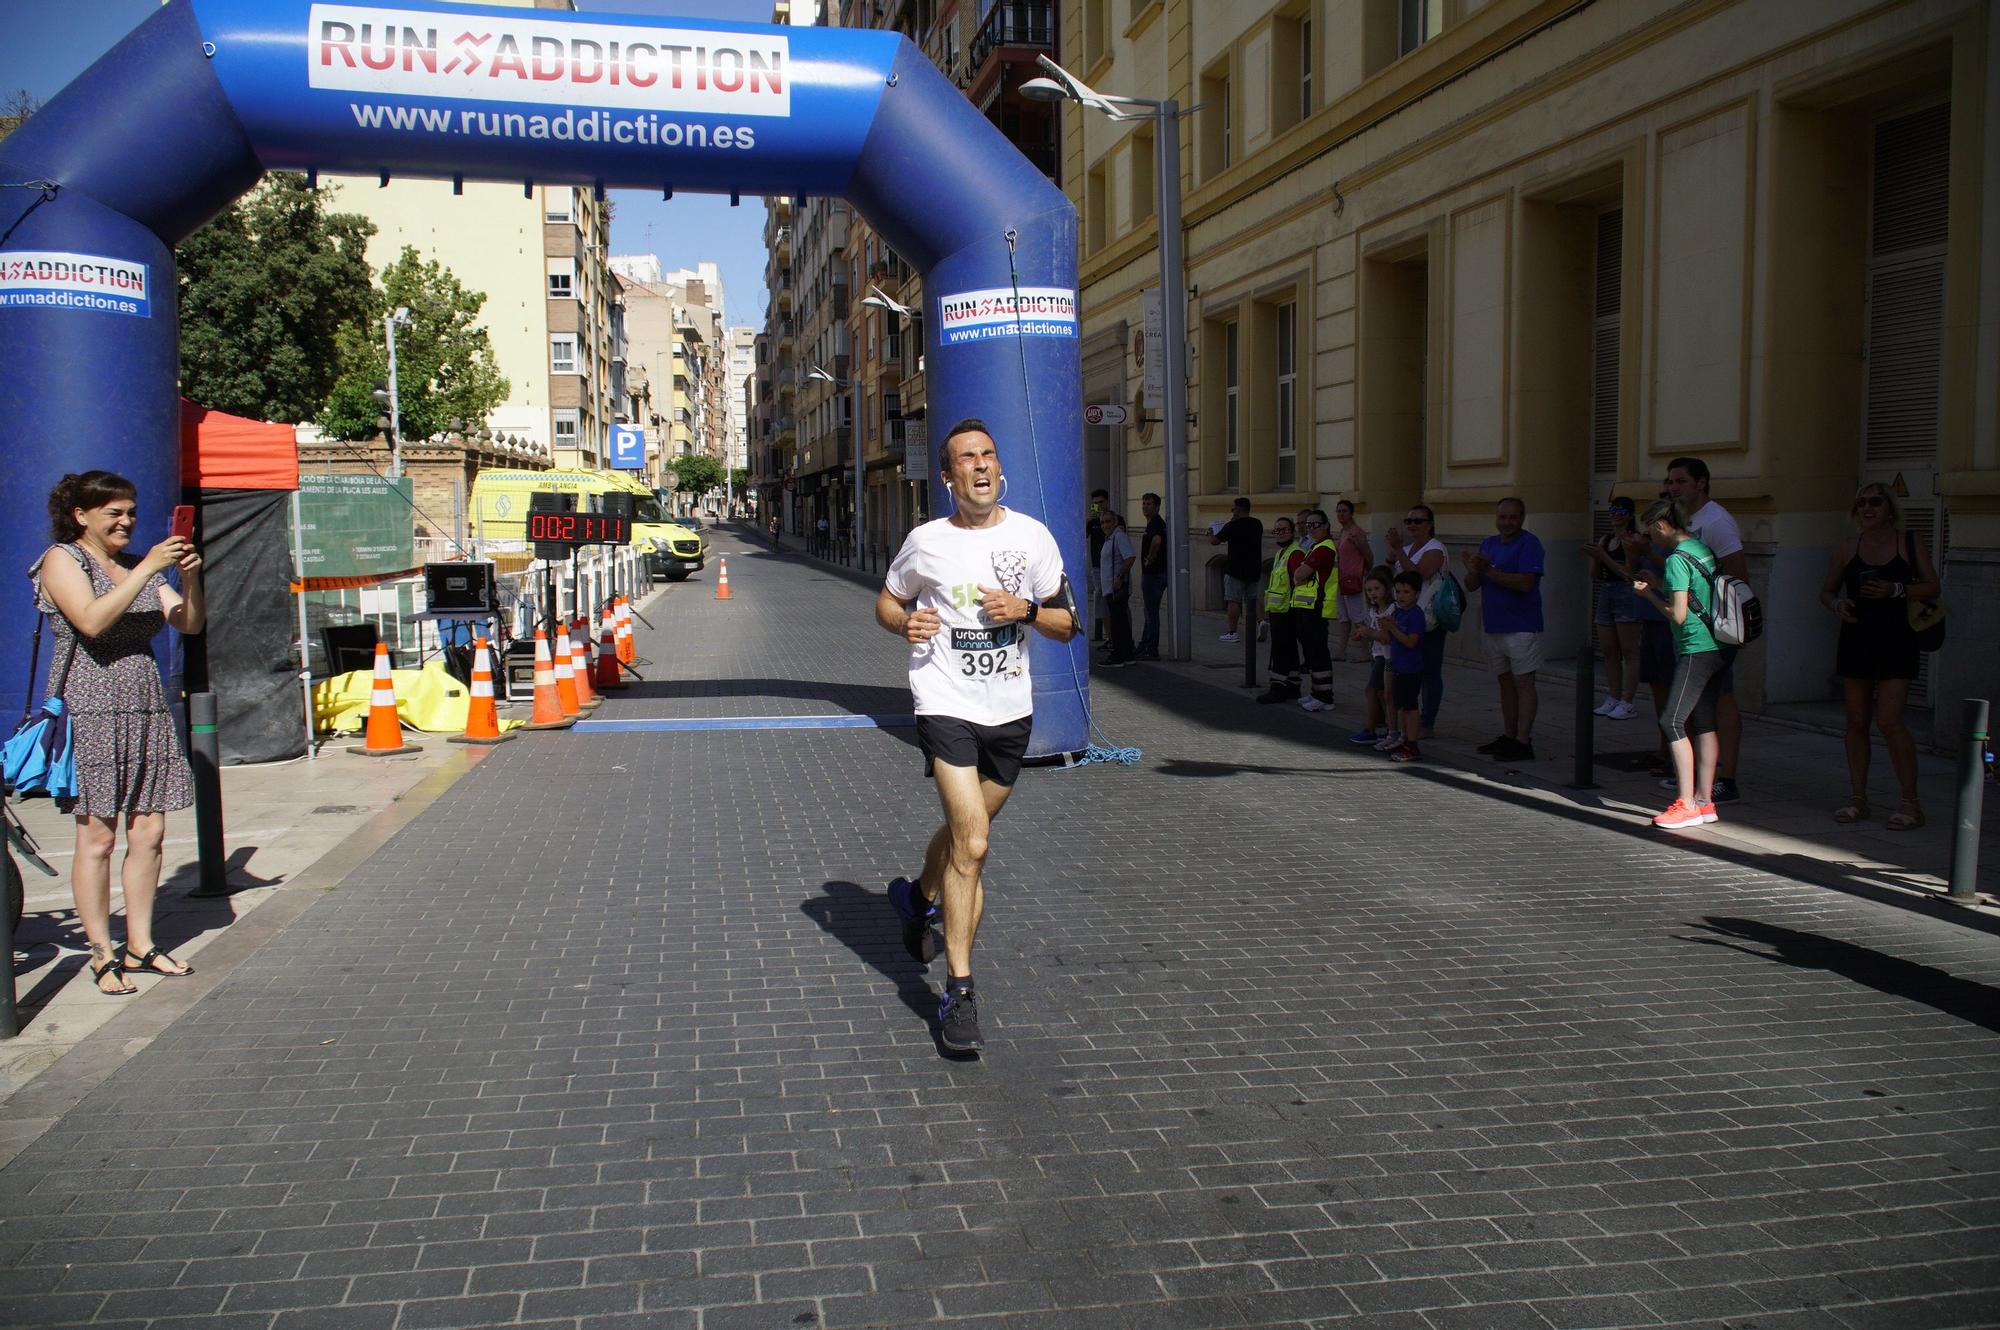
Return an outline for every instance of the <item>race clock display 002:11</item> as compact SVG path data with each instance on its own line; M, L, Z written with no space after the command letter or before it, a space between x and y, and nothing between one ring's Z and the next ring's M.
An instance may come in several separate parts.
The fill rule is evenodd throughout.
M535 542L567 545L630 544L630 519L620 515L584 512L531 512L527 518L527 538Z

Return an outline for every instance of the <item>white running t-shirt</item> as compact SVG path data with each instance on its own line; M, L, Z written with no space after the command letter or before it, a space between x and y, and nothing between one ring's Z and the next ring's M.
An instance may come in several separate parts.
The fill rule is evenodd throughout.
M1001 725L1033 714L1028 646L1034 627L1019 622L996 626L983 621L981 587L994 587L1025 598L1046 601L1060 591L1063 569L1056 541L1042 522L1004 507L999 522L972 530L941 517L912 530L886 574L885 587L896 600L939 613L943 628L935 638L910 648L909 675L916 714L949 716L979 725Z

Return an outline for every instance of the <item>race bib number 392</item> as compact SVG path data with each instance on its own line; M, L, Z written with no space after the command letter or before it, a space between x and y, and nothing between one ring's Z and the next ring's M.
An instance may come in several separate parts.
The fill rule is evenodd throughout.
M991 628L950 628L950 648L955 657L959 673L964 677L979 679L1012 677L1021 673L1024 648L1016 625L1010 624Z

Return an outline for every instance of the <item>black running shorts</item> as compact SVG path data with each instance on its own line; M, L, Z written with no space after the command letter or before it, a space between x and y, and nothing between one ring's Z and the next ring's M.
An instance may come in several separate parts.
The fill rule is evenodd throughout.
M925 777L932 777L934 762L960 767L975 767L982 778L1007 787L1016 783L1031 733L1032 716L992 727L941 715L918 715L916 719L919 742L925 758Z

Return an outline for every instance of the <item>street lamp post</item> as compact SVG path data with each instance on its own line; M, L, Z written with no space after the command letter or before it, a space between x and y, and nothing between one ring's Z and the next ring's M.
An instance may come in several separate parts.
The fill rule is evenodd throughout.
M398 479L403 475L398 375L395 339L395 329L398 325L410 326L409 307L403 306L383 316L387 353L387 367L386 404L388 409L391 461L390 476Z
M1051 77L1028 80L1019 87L1023 96L1042 101L1071 101L1117 120L1148 119L1153 120L1156 158L1156 210L1160 231L1158 250L1163 315L1162 346L1165 385L1163 411L1167 521L1169 537L1169 612L1172 636L1171 659L1190 660L1192 644L1186 390L1187 342L1179 130L1180 105L1176 99L1156 100L1097 93L1044 55L1037 62Z

